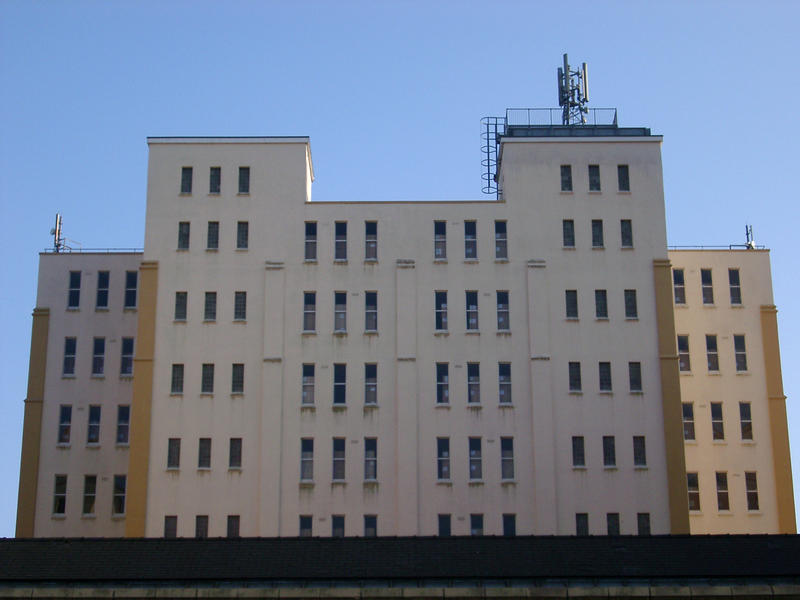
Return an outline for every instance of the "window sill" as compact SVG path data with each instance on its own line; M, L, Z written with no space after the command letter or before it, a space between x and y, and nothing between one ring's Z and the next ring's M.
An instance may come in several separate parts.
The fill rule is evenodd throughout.
M688 439L684 438L684 444L687 445L696 446L698 445L696 439Z
M692 370L680 370L679 372L680 376L691 376L694 374L690 371Z
M708 370L707 375L712 376L720 376L722 375L720 371L718 370L716 371L709 371Z
M586 465L573 465L572 467L573 471L586 471L588 470Z
M745 305L741 304L732 304L731 303L730 308L735 309L743 309Z
M212 248L208 247L204 250L209 253L217 253L219 249L217 248Z
M748 371L737 371L736 374L738 376L749 376L752 374Z
M187 319L183 318L185 319L173 319L173 323L176 324L184 324L184 326L187 322Z
M378 263L378 259L376 258L365 258L364 261L365 264L376 264Z
M485 482L481 479L470 479L468 483L470 487L475 486L483 486Z
M648 470L648 466L646 465L634 465L634 470L637 471L646 471Z
M172 392L168 395L171 397L181 397L183 396L183 392Z
M450 403L439 403L435 404L435 409L443 409L450 410L451 406Z
M466 335L480 335L480 331L476 329L467 329L465 332Z
M347 335L347 331L345 330L334 330L333 332L333 336L336 337L346 337Z
M748 508L747 512L748 516L758 516L762 515L762 511L759 509L753 510L749 510Z
M376 403L365 403L362 409L366 412L377 410L380 406Z
M587 192L591 195L597 195L602 194L602 190L598 189L599 190L590 190Z
M114 521L120 521L125 519L125 514L123 513L119 514L112 514L111 519Z
M317 262L318 262L316 258L313 259L309 258L305 258L303 262L305 263L303 264L317 264Z
M335 412L342 412L347 410L347 405L345 404L336 404L332 405L332 410Z
M209 191L208 196L213 197L218 197L220 196L220 192L210 192Z
M132 381L133 379L133 374L120 374L119 379L125 381Z
M65 309L69 312L79 312L80 310L80 308L76 306L77 307L69 307L69 306Z
M182 192L178 194L180 198L181 197L191 197L193 193L189 192Z
M91 442L86 444L86 449L89 450L95 450L99 449L101 445L100 444L99 442Z
M247 319L245 318L234 318L232 321L232 323L238 323L245 324L247 323Z
M644 392L641 390L630 390L629 394L630 393L632 395L640 396L644 395Z
M499 330L495 333L499 336L510 336L512 332L511 331L510 329L502 329L504 330Z
M452 480L448 479L438 479L436 483L438 485L450 487L452 487L453 483Z
M592 246L592 248L590 248L594 251L604 251L606 247L602 246Z
M435 330L434 333L435 336L449 336L449 331L447 330Z
M481 404L477 402L472 402L474 403L468 403L466 407L470 410L477 411L482 410L482 407L483 408Z
M95 311L98 312L108 312L110 308L106 307L95 307Z
M248 248L240 248L238 247L234 250L238 253L243 253L248 251L250 249Z
M250 192L237 192L237 197L248 197L250 196Z
M379 332L377 331L379 330L375 330L369 329L371 330L366 330L364 331L364 335L369 336L377 336Z
M136 313L137 311L137 307L133 306L129 306L127 307L123 307L123 313Z
M595 320L597 322L608 322L609 320L610 319L606 316L607 317L596 317Z
M584 393L580 390L571 390L567 393L570 395L577 396L582 396L583 394Z
M176 252L187 253L189 252L189 248L176 248Z
M56 446L57 448L62 449L67 449L71 448L71 443L67 442L68 443L57 443Z
M366 488L371 489L375 489L379 487L379 483L378 480L365 480L363 483L363 487Z
M238 472L240 473L242 471L242 467L240 466L229 466L228 468L228 472Z
M562 250L571 251L575 251L577 247L573 246L563 246L562 244Z
M82 519L80 520L92 520L96 519L96 514L92 513L88 513L90 514L82 514L80 518Z
M629 190L618 190L618 192L616 193L623 195L631 195L631 191Z
M639 317L638 316L634 317L630 317L626 316L625 319L627 321L639 321Z
M199 397L203 398L201 397L213 398L214 396L213 392L201 392L199 395Z
M510 262L508 258L495 258L495 263L498 264L505 264Z
M118 442L115 444L115 448L120 449L129 449L130 446L128 442Z
M717 440L712 440L712 445L717 446L727 446L728 444L727 440L721 439L715 439Z
M77 377L73 374L62 374L61 378L64 379L74 379Z
M597 393L600 395L607 396L613 396L613 391L611 390L601 390Z
M740 443L746 446L754 446L756 445L756 441L751 439L743 439Z
M211 471L211 468L209 467L197 467L197 472L200 473L207 473Z
M501 479L501 485L505 487L508 486L515 486L517 482L515 479Z
M347 481L343 479L333 479L331 482L331 486L334 487L346 487L347 483Z
M702 304L703 308L707 308L711 309L716 308L716 305L713 303L704 303Z
M207 323L216 323L216 319L203 319L202 323L206 324Z
M299 484L300 488L313 488L315 484L313 480L300 480Z
M604 471L617 471L618 469L619 468L615 465L604 465Z
M178 473L180 470L180 468L178 467L167 467L166 470L169 473Z
M467 264L472 264L479 263L479 259L477 258L465 258L463 262Z
M500 403L499 402L498 407L502 409L513 409L514 407L513 403L509 402L505 402L507 403Z
M318 333L314 330L303 330L302 332L301 330L301 335L306 336L314 336Z
M58 520L64 520L66 519L66 515L62 513L57 513L59 514L51 514L51 519Z
M345 259L334 259L334 264L345 265L349 262L348 261L345 257Z
M717 515L721 517L729 517L734 516L734 513L729 509L718 509Z
M435 263L433 264L445 264L448 262L447 258L434 258L433 262Z
M305 411L310 412L315 412L316 408L314 404L301 404L300 406L301 412Z
M244 396L244 392L231 392L230 397L233 398L243 398Z
M579 317L565 317L565 321L568 322L577 322L579 321Z
M90 379L101 380L105 379L105 375L103 374L92 374Z
M674 308L684 309L688 308L688 307L687 303L678 303L674 302L673 304Z

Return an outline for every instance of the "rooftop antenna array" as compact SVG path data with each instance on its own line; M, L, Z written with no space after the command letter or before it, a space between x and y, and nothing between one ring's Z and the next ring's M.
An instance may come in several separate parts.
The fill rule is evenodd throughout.
M586 124L586 115L588 111L585 105L589 102L588 87L588 72L586 62L582 63L581 69L572 71L568 62L568 56L565 52L563 56L563 67L558 67L558 89L559 105L562 109L562 125L569 125Z
M756 247L753 234L753 229L752 225L746 225L746 248L751 249L755 249Z
M56 214L55 224L54 228L51 229L50 234L53 235L54 240L53 243L53 249L55 253L59 253L65 247L64 240L62 233L62 217L60 213Z

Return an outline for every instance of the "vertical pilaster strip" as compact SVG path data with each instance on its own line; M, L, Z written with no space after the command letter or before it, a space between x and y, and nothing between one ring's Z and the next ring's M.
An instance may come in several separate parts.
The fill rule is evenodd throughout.
M772 444L773 465L776 493L779 534L796 534L795 512L786 409L782 378L777 323L777 308L773 305L761 305L761 323L767 397L768 401L770 435Z
M158 274L158 261L143 261L140 266L140 283L136 351L134 362L133 400L130 431L131 435L127 484L126 515L125 537L145 537L145 532L151 425L156 312L157 308Z
M654 276L662 404L663 416L670 517L670 534L690 534L685 458L682 429L680 380L672 296L671 265L669 259L654 259Z
M16 537L33 537L34 533L36 500L40 452L43 408L49 324L49 308L36 308L33 312L33 316L27 396L24 402L24 420L17 510Z

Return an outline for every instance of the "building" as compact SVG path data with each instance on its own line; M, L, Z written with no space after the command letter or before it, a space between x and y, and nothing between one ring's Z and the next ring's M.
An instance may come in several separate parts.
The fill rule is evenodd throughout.
M679 368L675 321L691 313L673 308L673 279L667 247L659 137L645 128L620 128L614 125L544 126L508 123L498 140L497 200L459 202L311 202L312 167L309 138L150 138L145 248L142 255L43 254L34 326L20 488L17 536L125 535L130 536L351 536L659 534L711 530L687 505L687 464L698 464L690 446L684 453L681 395L695 395ZM731 510L746 531L795 531L785 505L789 471L776 469L765 437L786 432L785 420L766 428L767 399L753 405L758 431L758 486L762 519ZM138 264L136 312L118 317L92 306L89 296L102 290L101 272L110 272L112 286ZM134 373L98 379L94 363L111 364L132 334L136 322ZM130 406L130 447L110 442L115 425L118 437L123 406ZM61 442L64 406L70 406L76 424L69 449ZM766 380L775 385L776 343L767 352ZM719 464L732 474L738 469L734 452ZM81 512L95 489L96 517ZM706 472L724 468L704 463L700 480L706 485ZM99 413L99 448L90 439ZM72 346L75 380L66 372ZM75 289L84 303L73 307Z

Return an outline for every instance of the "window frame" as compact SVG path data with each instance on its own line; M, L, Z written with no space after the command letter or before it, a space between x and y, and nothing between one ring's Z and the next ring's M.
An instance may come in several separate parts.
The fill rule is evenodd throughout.
M746 347L745 334L733 334L735 364L736 372L741 373L748 371Z
M300 459L300 482L313 482L314 476L313 472L314 454L314 438L301 438Z
M446 221L440 220L434 220L434 260L443 261L447 261L447 240Z
M247 291L234 291L234 309L233 320L241 322L247 320Z
M478 436L470 436L468 439L468 464L469 482L483 481L482 466L482 438Z
M435 367L436 383L436 405L450 405L449 390L449 363L445 362L437 362Z
M347 332L347 291L334 291L334 333L342 334Z
M221 191L221 166L211 166L209 169L209 195L219 195Z
M573 185L571 165L560 165L560 192L573 192Z
M605 469L615 469L617 466L615 444L615 436L611 435L602 436L603 454L603 465Z
M568 388L570 392L582 392L581 362L577 361L570 361L568 364Z
M689 508L689 512L699 512L701 509L701 504L699 482L699 476L697 472L686 472L687 480L687 488Z
M301 406L314 406L315 402L315 363L302 363L301 388Z
M701 283L702 301L704 305L714 305L713 279L712 268L708 268L706 269L700 269L701 275Z
M607 289L594 289L595 297L595 318L598 320L608 320L608 314Z
M673 296L675 305L686 305L685 284L685 270L682 268L673 268Z
M479 331L479 316L478 295L478 291L474 290L467 290L465 293L465 305L466 327L466 331Z
M630 192L630 180L629 165L625 164L617 164L618 186L618 192Z
M97 284L95 310L104 310L109 308L110 271L106 270L99 270L97 273Z
M220 224L219 221L207 221L207 229L206 250L219 250L219 228Z
M244 363L232 363L231 376L231 394L235 394L237 395L244 394L244 385L245 367Z
M305 291L303 294L303 327L302 331L305 333L311 333L316 332L316 292L312 291Z
M378 402L378 388L377 363L365 363L364 368L364 402L365 406L377 406Z
M178 223L178 237L177 250L182 251L186 251L190 249L190 242L191 230L189 221L182 221Z
M251 171L249 166L239 166L238 171L238 195L250 195L250 179Z
M121 337L120 376L125 377L132 377L133 373L135 350L135 339L132 337Z
M62 445L66 445L70 444L71 434L72 406L71 404L59 404L59 418L57 434L57 444Z
M588 174L589 192L598 192L602 191L601 185L600 168L598 164L588 164Z
M365 291L365 333L374 333L378 331L378 291Z
M102 417L102 405L89 405L89 409L87 415L87 433L86 444L90 446L98 446L100 443L101 421Z
M127 476L124 474L116 474L113 476L112 499L112 516L125 516L126 508Z
M364 482L374 482L378 480L377 473L377 437L364 437Z
M679 372L691 372L691 364L690 355L689 338L689 334L677 334L677 343L679 362Z
M442 481L450 481L452 477L450 458L450 437L436 437L436 444L437 468L437 480Z
M562 219L562 247L573 249L576 247L575 232L575 225L573 219Z
M116 445L129 445L130 425L130 405L125 404L117 405Z
M715 472L715 478L717 499L718 511L730 511L729 492L728 481L727 476L727 472Z
M605 249L604 240L604 234L603 219L591 219L591 231L592 249Z
M577 290L573 289L567 289L565 292L565 318L568 320L575 320L579 319L579 314Z
M129 271L125 271L125 283L123 303L123 310L132 310L137 308L138 292L138 271L132 270L134 271L127 270Z
M682 413L683 437L684 441L692 441L696 440L695 433L695 423L693 406L693 402L682 402Z
M637 289L624 289L625 318L629 320L638 320L638 310Z
M175 296L174 316L173 320L183 322L187 321L188 311L188 291L176 291Z
M628 363L629 367L629 391L632 393L639 393L643 392L643 387L641 366L641 362L637 361L631 361Z
M345 406L347 402L347 372L346 363L334 363L333 392L333 406Z
M448 331L448 317L447 313L448 303L447 297L449 293L445 290L437 290L434 292L435 296L435 332L444 332Z
M723 408L722 402L710 402L710 409L712 433L712 439L715 441L724 441L725 439L724 427Z
M105 353L105 337L93 337L92 364L92 371L91 373L92 377L104 377Z
M193 167L189 166L183 166L181 170L180 195L192 195L193 171Z
M508 259L508 244L507 221L503 220L495 220L495 260L503 261Z
M86 474L84 477L84 482L82 498L82 516L94 516L95 514L97 487L97 475L91 474Z
M68 481L68 476L65 474L54 474L54 480L52 514L61 516L66 514L66 505Z
M511 362L498 362L498 402L502 405L511 405L513 401L512 391Z
M228 469L239 470L242 468L243 438L239 437L231 437L229 440L229 454Z
M365 254L364 258L365 262L377 262L378 258L378 235L377 231L378 221L365 221Z
M613 383L612 378L611 363L607 361L600 361L598 364L598 376L599 392L613 392Z
M173 395L183 394L185 379L185 373L184 364L180 363L173 363L171 369L170 390L170 394Z
M719 373L719 359L717 335L715 334L705 334L706 345L707 365L708 372L713 373Z
M347 262L347 221L335 221L334 226L334 262Z
M480 384L480 363L476 362L467 362L467 404L473 406L480 405L481 401Z
M77 350L77 337L69 336L65 337L63 362L62 363L62 377L74 377L75 375Z
M731 306L741 306L742 304L741 283L740 270L737 268L728 268L730 300Z
M497 290L496 293L497 315L497 328L498 332L510 332L510 292L507 290Z
M741 441L753 441L752 407L750 402L739 402L740 428Z
M211 470L212 446L212 438L208 437L200 437L198 441L198 455L197 470Z
M633 463L635 468L647 468L646 442L646 437L642 435L633 435Z
M81 288L82 272L78 270L79 271L69 271L68 280L68 293L67 310L75 310L80 308L80 294Z
M317 262L317 257L318 240L317 233L317 221L304 221L304 261L309 262Z
M176 470L180 469L181 439L182 438L169 438L167 446L167 470Z
M201 381L200 392L201 394L210 395L214 393L214 378L215 372L214 363L203 363L201 369Z
M204 322L215 322L217 318L217 291L206 291L204 294Z
M249 221L237 221L236 240L236 250L240 251L249 250Z
M586 468L585 442L584 436L572 436L572 468Z
M745 477L745 483L747 507L748 512L759 511L758 487L757 480L757 472L746 472L744 473Z
M478 260L477 233L477 220L464 220L464 259L467 261L471 261Z

